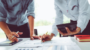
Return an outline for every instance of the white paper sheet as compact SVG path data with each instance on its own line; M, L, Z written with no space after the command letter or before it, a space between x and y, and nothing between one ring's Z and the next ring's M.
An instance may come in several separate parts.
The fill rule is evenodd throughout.
M42 40L28 40L17 45L13 48L9 49L11 50L20 49L25 49L28 50L26 49L32 50L30 49L35 50L37 50L35 49L40 50L47 50L51 45L56 47L56 45L58 49L63 50L81 50L78 45L74 42L68 39L64 40L66 39L57 39L59 40L54 40L48 41L43 43L43 42L40 41ZM54 47L53 46L53 48L54 48Z
M76 45L55 45L57 46L53 46L52 50L82 50Z

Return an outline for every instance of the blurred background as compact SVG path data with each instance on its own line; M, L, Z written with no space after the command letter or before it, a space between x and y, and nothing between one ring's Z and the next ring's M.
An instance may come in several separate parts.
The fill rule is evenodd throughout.
M56 14L55 13L54 4L54 0L34 0L35 2L35 19L34 28L37 29L38 35L40 35L45 34L48 30L48 34L50 34L52 30L52 26L54 22ZM6 38L5 34L1 29L0 27L0 38ZM63 14L64 18L64 23L69 23L70 21L70 19L68 18L64 15ZM88 0L89 2L90 4L90 0ZM57 38L59 35L58 33Z

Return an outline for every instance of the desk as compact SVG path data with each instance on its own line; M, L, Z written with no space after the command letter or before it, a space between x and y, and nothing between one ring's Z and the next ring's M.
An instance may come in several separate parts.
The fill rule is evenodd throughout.
M90 42L80 42L76 41L74 37L59 37L61 38L57 37L55 37L51 40L57 40L62 39L67 40L65 39L70 40L76 43L81 49L82 50L90 50ZM19 44L21 42L18 43L12 46L0 46L0 50L8 50L14 46ZM29 38L23 38L22 37L23 41L20 41L23 42L27 40L29 40ZM0 38L0 40L1 40L1 39Z

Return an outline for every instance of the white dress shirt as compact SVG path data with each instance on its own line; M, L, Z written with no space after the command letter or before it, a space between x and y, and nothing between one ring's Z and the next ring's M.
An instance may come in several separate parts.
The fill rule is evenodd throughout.
M65 15L69 18L74 21L77 21L77 27L80 27L81 28L81 32L83 32L83 31L86 27L90 19L90 7L88 1L89 0L55 0L55 5L56 15L55 22L52 27L52 34L53 32L56 36L58 32L57 29L56 25L61 24L63 24L63 13Z

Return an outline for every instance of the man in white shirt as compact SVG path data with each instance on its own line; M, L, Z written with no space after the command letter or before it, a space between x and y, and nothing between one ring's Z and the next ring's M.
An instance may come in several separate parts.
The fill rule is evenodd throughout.
M90 30L89 32L90 28L90 20L89 22L90 18L90 7L88 1L89 0L55 0L55 6L56 14L55 23L53 25L52 30L53 28L51 35L43 35L42 38L49 37L45 40L42 41L44 42L48 40L51 40L53 36L56 36L58 32L64 36L68 35L72 35L77 34L80 32L82 32L79 34L89 34ZM66 34L57 29L56 25L61 24L63 24L63 14L67 16L67 17L71 19L71 23L73 20L73 22L77 22L77 26L76 30L72 32L73 31L70 31L66 26L67 33Z

